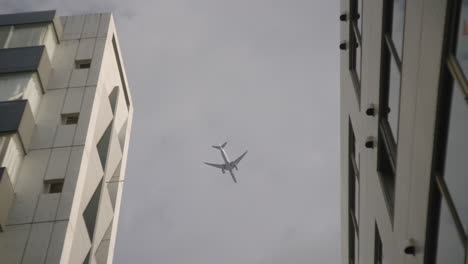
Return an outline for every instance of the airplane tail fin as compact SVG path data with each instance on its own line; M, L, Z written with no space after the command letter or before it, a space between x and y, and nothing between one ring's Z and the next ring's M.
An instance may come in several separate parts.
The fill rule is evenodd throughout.
M227 144L227 142L223 143L222 145L218 146L212 146L213 148L218 149L224 148Z

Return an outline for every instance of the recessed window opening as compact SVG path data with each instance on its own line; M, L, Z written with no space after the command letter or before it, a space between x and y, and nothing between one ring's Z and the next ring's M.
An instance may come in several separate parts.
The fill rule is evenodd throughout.
M89 59L85 60L76 60L75 63L75 68L78 69L83 69L90 68L91 64L91 60Z
M62 114L62 125L66 125L77 124L79 119L79 113L70 113L68 114Z
M64 179L58 179L56 180L48 181L44 184L46 185L45 188L46 193L61 193L63 189L64 181Z

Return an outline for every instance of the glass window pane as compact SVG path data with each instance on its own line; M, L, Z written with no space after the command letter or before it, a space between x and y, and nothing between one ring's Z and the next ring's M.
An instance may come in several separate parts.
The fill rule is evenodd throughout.
M467 193L468 179L468 156L467 152L468 148L468 104L461 89L457 84L453 88L452 103L451 101L449 123L444 171L444 178L447 186L456 208L458 214L467 233L468 233L468 197Z
M392 31L392 39L398 55L401 61L402 56L403 40L404 23L405 13L406 0L394 0L393 5Z
M34 74L28 73L21 73L19 74L4 74L0 75L0 101L18 100L23 98L24 92L29 85L30 87L30 82Z
M8 46L9 48L22 47L41 45L42 43L43 36L47 27L46 25L28 25L24 26L15 26L13 32L11 39Z
M399 113L400 91L400 80L401 78L400 73L396 65L395 61L391 58L390 66L390 70L388 90L388 115L387 119L389 123L392 133L396 142L398 142L398 131Z
M441 208L439 221L439 225L437 245L437 251L436 264L444 264L448 263L455 264L463 264L465 251L463 247L460 242L453 220L448 210L445 200L441 202Z

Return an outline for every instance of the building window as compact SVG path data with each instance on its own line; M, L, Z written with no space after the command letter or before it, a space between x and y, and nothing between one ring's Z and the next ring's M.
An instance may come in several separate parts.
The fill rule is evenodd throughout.
M75 68L78 69L85 69L90 68L91 64L91 60L89 59L85 60L76 60L75 63Z
M362 12L362 5L361 0L350 0L350 26L349 33L350 31L349 41L350 45L349 54L349 67L354 85L356 94L360 104L360 98L361 86L360 82L361 78L361 57L362 52L361 48L362 42L362 20L361 16Z
M403 45L404 19L406 0L384 0L382 40L381 75L380 102L378 148L378 166L379 176L387 204L388 209L393 221L395 186L398 135L401 75L402 67Z
M77 124L79 119L79 113L70 113L68 114L62 114L62 125L66 125Z
M350 263L358 263L359 251L359 193L360 195L359 186L359 150L351 123L349 120L349 146L348 169L349 173L348 184L348 188L349 197L348 195L349 211L349 245Z
M48 27L47 24L28 24L22 25L4 26L0 27L0 48L13 48L35 46L42 45L44 42L44 38Z
M64 180L62 179L58 179L60 180L55 180L46 182L45 185L46 193L61 193L63 188Z
M464 263L468 257L467 253L468 243L468 199L466 193L466 186L468 186L468 161L467 156L468 142L467 138L468 132L468 84L467 80L468 70L468 0L450 0L447 7L449 19L446 28L446 44L443 56L444 60L438 100L438 112L436 128L436 138L434 150L433 178L431 188L430 210L428 220L427 238L426 263Z

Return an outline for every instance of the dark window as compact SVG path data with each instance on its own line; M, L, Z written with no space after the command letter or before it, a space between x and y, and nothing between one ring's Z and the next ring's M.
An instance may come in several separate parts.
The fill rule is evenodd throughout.
M467 253L468 243L468 201L466 189L468 185L468 160L467 156L468 142L467 138L468 132L468 83L466 77L468 70L468 0L449 0L447 6L446 41L443 54L442 73L439 90L433 170L427 232L427 242L425 263L429 264L436 263L465 263L468 257Z
M75 62L75 66L77 69L81 69L90 68L91 64L91 60L87 59L89 60L76 60Z
M62 114L62 125L66 125L77 124L78 122L79 117L79 113L71 113L67 114Z
M49 193L61 193L63 188L64 180L62 179L58 180L55 180L46 182L46 192Z
M350 31L349 42L349 67L354 85L356 94L360 104L360 94L361 90L360 86L361 74L361 56L362 52L361 48L362 42L362 20L361 16L362 12L362 5L361 0L350 0L350 26L349 33Z
M349 194L348 198L349 206L349 245L350 263L358 263L359 251L359 192L359 173L358 158L359 156L358 151L358 147L353 129L349 119L349 146L348 169L349 173L348 184L348 190Z

